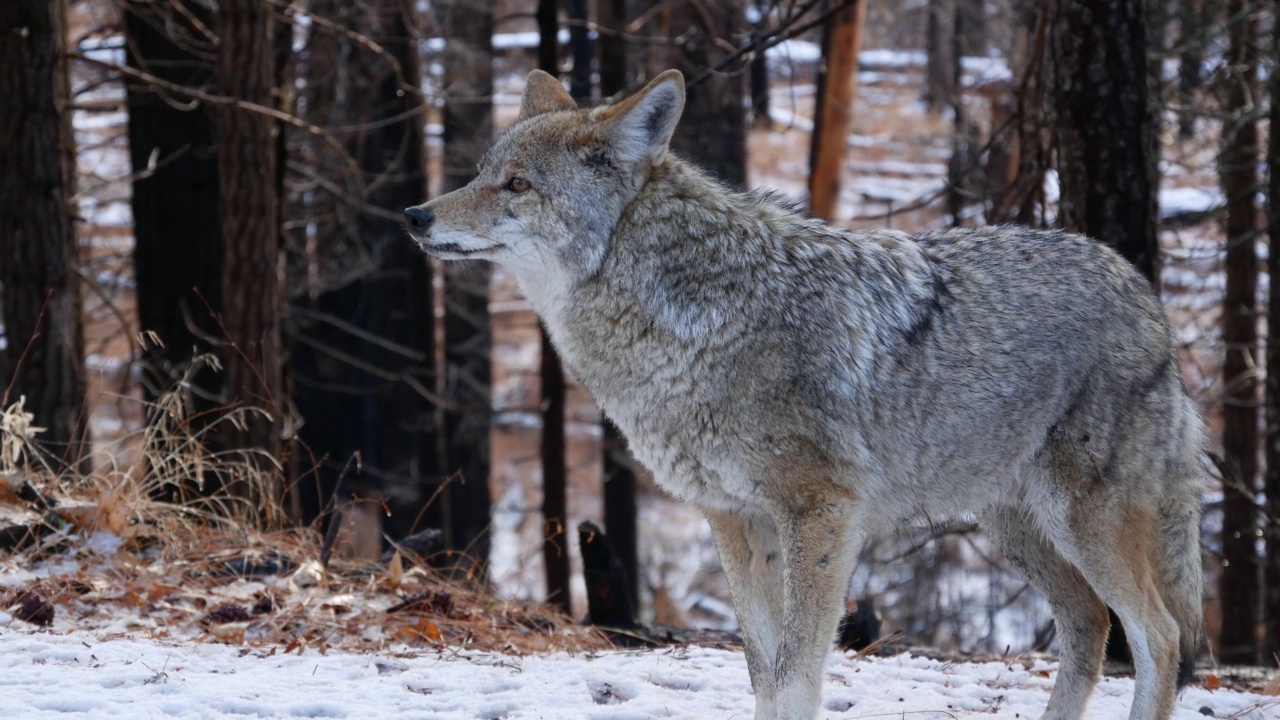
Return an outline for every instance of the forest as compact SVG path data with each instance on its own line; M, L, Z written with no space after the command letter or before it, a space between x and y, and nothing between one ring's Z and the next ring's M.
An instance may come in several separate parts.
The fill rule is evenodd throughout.
M395 597L418 615L396 638L436 644L476 633L453 604L511 602L510 626L541 633L541 613L613 628L613 644L732 635L737 623L708 528L696 511L665 497L560 360L511 276L482 262L442 263L422 254L405 232L403 209L468 184L491 141L515 120L525 76L536 68L555 74L583 107L623 98L669 67L684 72L688 99L671 147L734 189L762 190L842 227L917 230L1006 223L1071 230L1112 246L1150 280L1175 325L1185 383L1210 432L1204 456L1205 667L1256 692L1280 665L1280 342L1280 284L1270 283L1269 256L1280 253L1280 71L1280 4L1259 0L363 0L8 0L0 6L0 544L8 572L49 562L95 531L117 535L142 557L171 542L180 556L236 565L243 576L388 566ZM873 649L922 647L987 657L1057 648L1049 607L974 526L961 518L870 542L851 580L849 629L856 623ZM0 605L22 619L78 601L49 579L0 583ZM254 621L202 601L189 611L206 625ZM179 590L131 595L153 605Z

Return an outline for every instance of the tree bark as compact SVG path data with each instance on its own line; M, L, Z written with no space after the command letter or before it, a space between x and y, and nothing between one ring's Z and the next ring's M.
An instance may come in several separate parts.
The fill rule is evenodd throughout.
M605 528L610 539L610 544L621 566L627 586L627 592L632 608L639 608L639 579L637 509L637 484L635 466L627 456L626 442L617 427L605 418L602 422L602 438Z
M745 89L745 73L731 72L712 75L697 88L687 92L683 118L676 128L671 146L680 155L694 162L731 187L744 188L746 183L746 141L744 97ZM669 35L687 37L683 45L672 49L669 66L679 69L690 79L721 60L729 52L721 43L740 36L743 16L741 0L710 0L702 3L682 2L671 5Z
M540 447L543 498L542 511L544 526L542 547L546 580L546 596L548 603L559 608L566 614L572 614L571 600L569 538L567 531L567 489L568 483L566 453L566 387L564 371L545 328L539 325L540 351L540 397L542 428ZM540 69L554 76L559 74L556 59L549 54ZM554 44L556 28L548 26L540 37L540 47ZM545 13L543 5L555 6L555 0L539 0L538 13ZM571 79L571 87L578 82L576 97L584 97L580 78ZM574 45L575 78L580 60L578 46ZM585 97L590 95L589 78ZM570 0L576 4L581 0Z
M954 104L953 98L957 90L954 85L954 75L952 71L951 52L953 43L947 42L954 29L953 23L955 0L928 0L926 24L926 66L922 96L922 100L931 112L938 112L944 108Z
M593 54L593 49L587 26L588 20L588 0L567 0L568 8L570 53L573 61L572 68L569 74L569 90L572 97L579 101L591 98L593 86L591 65Z
M6 248L0 252L0 303L3 307L4 339L0 395L5 407L25 395L25 410L35 415L35 424L48 430L38 439L67 466L78 465L83 451L85 387L78 250L70 204L74 191L73 139L69 107L70 93L65 47L67 29L64 3L44 0L12 0L0 6L0 91L5 99L0 110L0 233Z
M567 530L567 476L565 427L566 411L566 389L564 372L544 329L541 334L541 358L540 362L542 422L541 459L543 478L543 497L544 539L543 552L547 583L547 602L571 615L569 536Z
M823 46L824 62L818 76L814 127L811 140L809 189L810 197L810 215L833 220L838 210L841 173L844 163L857 85L858 60L867 5L866 0L853 0L849 4L831 16L825 24Z
M161 342L145 344L143 389L146 400L154 401L182 378L193 356L216 351L209 340L221 334L215 318L222 308L222 235L219 179L212 108L202 103L192 103L186 97L173 98L158 87L127 78L128 131L132 172L132 204L135 242L133 255L139 327L145 333L153 333ZM215 82L216 40L206 29L212 27L212 14L199 3L182 0L160 3L143 0L128 0L121 4L128 66L182 87L208 88ZM204 365L187 377L192 422L200 425L221 402L223 376Z
M1148 81L1144 0L1057 0L1051 38L1055 71L1056 145L1061 193L1059 221L1066 228L1092 236L1115 248L1159 287L1159 255L1157 237L1155 118L1152 111Z
M627 42L622 36L627 17L627 7L626 0L597 0L596 7L597 21L601 29L597 44L599 56L601 96L606 100L620 94L627 86L628 79Z
M1280 271L1280 202L1280 72L1272 71L1269 84L1270 108L1267 165L1270 170L1267 189L1268 232L1269 236L1268 270L1271 280L1269 285L1267 317L1268 337L1266 360L1266 421L1265 532L1266 553L1264 571L1265 604L1264 608L1265 632L1263 657L1268 658L1280 657ZM1272 31L1272 58L1280 57L1280 32ZM1273 17L1280 17L1280 0L1273 1Z
M1256 19L1246 17L1249 0L1231 0L1227 6L1229 45L1224 85L1226 119L1219 168L1226 203L1226 286L1223 315L1224 366L1223 446L1227 472L1224 481L1222 536L1223 567L1218 581L1222 614L1219 656L1224 663L1257 663L1256 632L1259 620L1260 568L1255 548L1259 528L1256 492L1258 473L1258 384L1254 370L1257 345L1257 311L1258 263L1254 236L1258 223L1255 195L1257 191L1258 130L1256 120L1250 114L1255 93L1258 64Z
M242 478L232 490L251 501L268 522L276 522L282 496L278 470L267 460L281 457L282 430L287 404L283 390L281 339L281 302L278 273L281 248L277 193L275 121L262 113L237 106L220 107L217 119L222 228L224 232L224 305L222 319L228 345L225 361L228 402L234 405L265 409L271 417L252 413L228 432L227 447L245 454L257 467L259 487ZM273 108L274 61L271 6L261 0L221 0L218 13L220 43L219 78L222 93L241 102Z
M443 443L441 476L447 484L440 495L445 521L446 542L451 549L468 551L472 557L483 560L488 554L487 528L490 514L488 436L491 412L489 352L492 340L488 313L489 265L482 263L445 263L445 278L443 398L445 403L442 421ZM474 177L476 165L492 141L492 104L493 80L491 39L493 26L493 0L452 0L439 6L446 44L444 55L445 86L443 167L445 193L464 186Z

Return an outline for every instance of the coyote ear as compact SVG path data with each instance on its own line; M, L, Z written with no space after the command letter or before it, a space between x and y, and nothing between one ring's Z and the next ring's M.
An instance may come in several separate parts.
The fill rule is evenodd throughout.
M598 116L616 152L621 159L632 162L648 159L655 166L663 162L673 133L686 101L683 75L678 70L667 70L659 75L638 93L623 101L602 110Z
M523 120L549 112L576 109L576 103L564 89L559 80L544 71L535 69L528 76L522 97L518 120Z

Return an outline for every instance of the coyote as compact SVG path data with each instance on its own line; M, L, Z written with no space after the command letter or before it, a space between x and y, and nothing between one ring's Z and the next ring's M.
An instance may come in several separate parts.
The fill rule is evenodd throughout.
M628 438L631 448L666 491L698 506L710 522L739 616L758 719L813 718L820 709L822 676L862 536L919 521L958 517L978 519L1006 555L1050 600L1061 642L1061 665L1045 718L1079 718L1100 673L1110 605L1125 625L1137 671L1131 719L1168 718L1201 628L1200 506L1202 426L1182 381L1170 326L1148 282L1111 249L1079 235L1014 227L964 228L910 235L890 230L850 231L832 227L761 196L731 191L667 149L685 100L683 76L668 70L626 101L580 110L554 77L536 70L527 79L517 123L494 142L470 185L405 211L409 232L424 251L443 259L488 259L511 268L563 359Z

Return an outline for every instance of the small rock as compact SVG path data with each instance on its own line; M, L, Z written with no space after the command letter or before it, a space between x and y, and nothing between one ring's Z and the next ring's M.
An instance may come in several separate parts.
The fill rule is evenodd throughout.
M394 660L386 659L375 661L375 666L379 675L384 675L404 672L409 669L408 665Z

